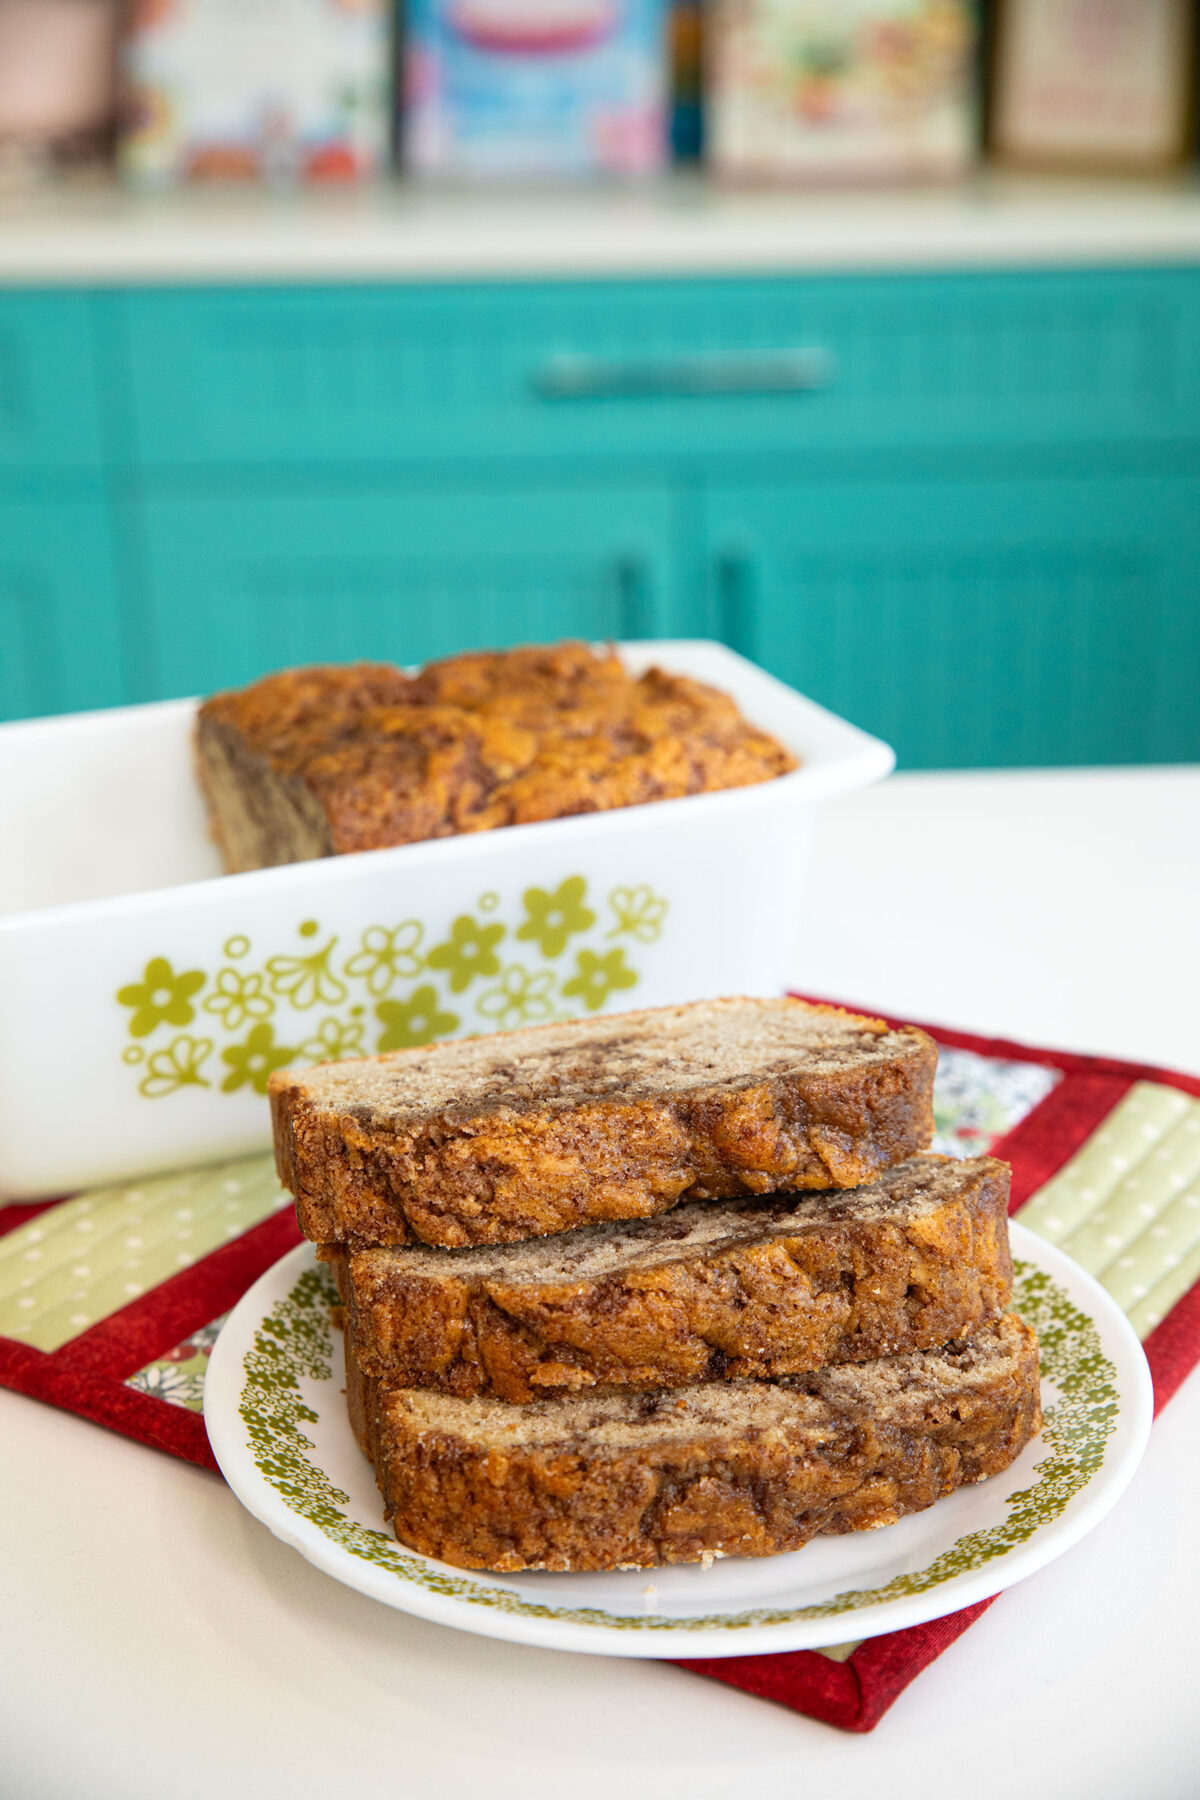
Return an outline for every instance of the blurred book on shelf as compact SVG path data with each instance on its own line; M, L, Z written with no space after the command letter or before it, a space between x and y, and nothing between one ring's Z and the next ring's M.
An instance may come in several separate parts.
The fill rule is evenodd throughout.
M713 0L708 25L706 146L709 165L717 175L739 181L792 182L802 184L954 179L970 171L976 155L975 9L970 0Z
M390 154L389 44L392 21L389 0L132 0L122 52L122 121L118 162L124 175L139 183L234 180L286 184L356 180L387 170Z
M1196 16L1194 0L998 0L989 142L998 161L1028 167L1102 172L1159 173L1180 165L1194 154Z
M694 163L703 152L704 75L704 34L705 12L704 0L673 0L670 10L671 129L671 147L674 158L683 163Z
M135 187L238 182L282 187L406 178L468 183L655 176L673 164L700 168L724 184L823 188L953 180L970 175L983 154L999 168L1170 176L1196 159L1198 0L0 0L0 189L117 169Z
M115 110L115 51L118 10L116 0L0 0L0 183L7 185L70 170L103 165L110 154Z
M404 11L403 165L417 175L487 178L649 174L664 167L668 158L667 16L663 0L407 0Z

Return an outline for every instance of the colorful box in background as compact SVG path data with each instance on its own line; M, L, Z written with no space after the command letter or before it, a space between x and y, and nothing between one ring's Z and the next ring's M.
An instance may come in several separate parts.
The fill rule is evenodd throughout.
M711 164L719 174L738 179L813 180L949 180L967 171L975 156L974 9L968 0L716 0L709 32L707 146Z
M404 161L416 173L489 177L649 173L664 165L668 153L666 11L663 0L410 0L405 9Z
M391 10L387 0L135 0L123 54L124 123L119 154L123 172L137 181L250 180L279 183L351 180L381 171L389 163Z

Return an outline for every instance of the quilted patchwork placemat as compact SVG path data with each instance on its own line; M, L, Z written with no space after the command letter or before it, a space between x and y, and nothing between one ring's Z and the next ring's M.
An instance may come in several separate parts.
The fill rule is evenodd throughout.
M0 1382L215 1471L202 1420L203 1379L209 1353L225 1316L256 1277L300 1240L289 1199L276 1182L271 1157L258 1157L47 1202L0 1209ZM953 1155L996 1153L1013 1164L1013 1211L1095 1274L1126 1311L1144 1343L1160 1408L1200 1357L1200 1079L1160 1069L1043 1050L927 1027L939 1043L935 1148ZM869 1731L904 1687L994 1602L989 1600L929 1624L828 1650L686 1662L684 1666L848 1729Z

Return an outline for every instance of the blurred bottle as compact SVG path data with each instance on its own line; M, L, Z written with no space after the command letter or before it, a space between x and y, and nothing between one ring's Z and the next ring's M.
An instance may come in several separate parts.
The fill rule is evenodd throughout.
M703 0L674 0L671 9L671 148L677 162L696 162L703 149L703 45L704 9Z
M111 149L115 93L115 43L117 10L115 0L0 0L0 179L10 182L42 177L60 170L104 162Z

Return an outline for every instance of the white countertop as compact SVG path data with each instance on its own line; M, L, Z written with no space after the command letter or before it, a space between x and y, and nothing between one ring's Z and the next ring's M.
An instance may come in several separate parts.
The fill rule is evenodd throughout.
M447 192L383 185L359 191L282 194L232 190L139 195L96 184L0 196L0 285L271 281L403 281L837 270L1146 264L1200 261L1200 186L1190 177L1169 185L988 175L962 187L918 191L728 192L683 175L649 187Z
M0 1794L10 1800L299 1800L342 1793L363 1800L458 1795L517 1800L545 1794L581 1800L726 1800L741 1793L838 1795L841 1800L1065 1800L1191 1800L1200 1758L1195 1672L1200 1665L1200 1539L1194 1513L1200 1473L1200 1374L1193 1374L1156 1424L1148 1456L1129 1493L1090 1538L1004 1597L905 1692L872 1735L855 1737L669 1666L548 1653L466 1636L393 1613L322 1577L251 1519L216 1478L13 1394L0 1393L4 1453L0 1483ZM797 986L978 1031L1200 1069L1200 770L908 776L827 805Z

